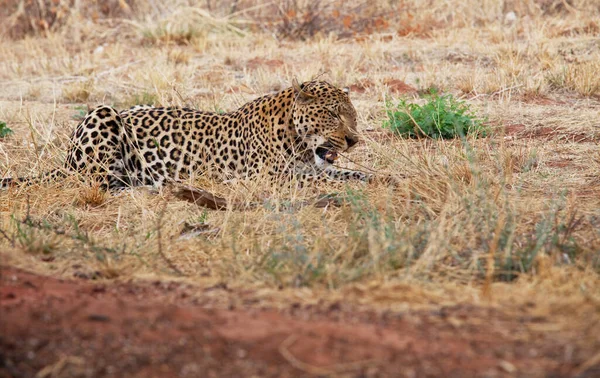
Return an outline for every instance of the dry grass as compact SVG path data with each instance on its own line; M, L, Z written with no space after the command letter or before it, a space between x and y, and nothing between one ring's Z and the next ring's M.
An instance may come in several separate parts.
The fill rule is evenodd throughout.
M363 13L373 24L393 8L402 10L375 29L343 20L350 6L319 21L329 32L297 35L306 41L293 39L302 9L282 14L271 6L252 8L250 2L229 3L210 9L191 2L166 2L155 9L141 9L139 4L119 22L102 20L84 24L74 15L61 27L27 38L0 41L0 117L15 133L0 142L0 171L5 175L32 175L61 165L69 134L89 106L104 103L125 107L136 104L181 105L216 111L233 109L258 96L288 86L293 78L308 79L317 75L338 85L359 88L352 94L364 142L350 155L346 165L395 175L401 183L393 189L381 184L332 185L306 189L274 188L257 181L225 184L202 180L195 184L235 201L259 202L263 205L247 211L208 211L177 200L166 189L157 194L139 188L112 194L102 193L93 183L74 180L0 192L0 224L3 261L53 274L111 279L178 276L197 283L216 282L273 290L284 287L284 296L314 300L317 292L365 303L391 304L399 286L427 287L427 295L437 303L447 300L478 301L487 274L494 283L487 295L509 301L534 297L552 302L566 297L598 300L598 274L600 270L600 209L598 96L600 49L593 24L600 14L593 1L540 1L490 2L434 1L432 6L421 10L412 2L377 2ZM489 138L462 143L454 141L402 140L382 130L386 99L407 96L398 80L422 91L434 87L463 98L489 120L495 131ZM337 193L346 205L321 209L296 205L319 193ZM188 233L185 224L208 224L210 232ZM267 16L273 24L262 30L260 24ZM289 28L288 38L278 32L284 24Z

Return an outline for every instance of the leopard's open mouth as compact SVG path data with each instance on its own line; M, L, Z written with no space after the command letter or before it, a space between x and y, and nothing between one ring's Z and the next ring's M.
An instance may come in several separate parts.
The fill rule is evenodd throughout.
M315 152L318 157L324 160L330 164L333 164L338 157L338 153L336 151L330 150L327 146L323 145L316 148Z

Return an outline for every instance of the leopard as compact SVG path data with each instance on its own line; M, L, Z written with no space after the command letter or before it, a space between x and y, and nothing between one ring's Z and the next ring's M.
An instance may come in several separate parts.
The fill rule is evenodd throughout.
M30 184L43 178L57 179L73 172L85 177L92 177L108 190L139 186L160 187L169 182L180 182L204 175L223 181L239 178L251 179L260 175L277 179L294 178L301 186L316 182L373 181L373 174L360 171L338 168L335 163L339 155L352 150L360 140L357 128L357 112L350 99L348 88L339 88L326 81L314 80L300 83L294 79L291 86L278 92L261 96L230 112L212 112L180 107L137 106L120 112L111 106L101 105L90 111L73 131L64 166L34 178L4 178L1 186L8 186L20 183Z

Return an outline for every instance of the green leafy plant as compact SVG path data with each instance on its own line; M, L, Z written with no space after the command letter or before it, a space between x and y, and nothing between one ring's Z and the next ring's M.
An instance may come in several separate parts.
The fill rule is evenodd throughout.
M455 99L451 94L440 96L433 91L425 97L428 103L422 105L407 102L403 98L396 107L388 103L387 108L388 120L384 121L383 127L388 128L400 135L415 138L424 137L448 139L469 136L486 136L488 130L483 119L474 114L466 103Z
M78 105L74 107L74 110L77 112L73 114L72 119L79 121L83 120L87 114L88 113L88 109L87 106L82 105Z
M0 121L0 138L3 138L13 133L12 129L8 128L6 122Z

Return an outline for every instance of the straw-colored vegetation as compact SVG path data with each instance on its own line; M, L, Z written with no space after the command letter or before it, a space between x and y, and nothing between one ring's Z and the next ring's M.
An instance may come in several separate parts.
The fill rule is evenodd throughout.
M0 119L14 132L0 139L0 171L3 177L35 175L63 164L70 132L90 107L103 103L122 108L136 104L183 105L211 111L231 110L256 97L289 86L294 78L305 80L317 77L351 89L351 97L359 114L359 128L364 142L338 161L340 165L395 176L398 186L350 184L297 189L271 187L262 182L221 183L204 180L192 184L234 201L262 204L257 209L219 211L207 210L174 198L169 190L134 189L105 194L96 184L75 178L0 192L0 245L2 262L46 273L106 280L155 277L170 279L177 277L196 283L218 282L266 290L274 299L295 300L341 295L356 302L379 304L493 300L508 301L599 301L600 245L600 9L594 0L457 1L434 0L422 7L420 1L343 2L339 1L266 3L255 1L189 1L107 2L106 9L68 7L68 2L48 2L48 9L5 10L0 48ZM417 102L432 88L466 102L490 130L484 137L462 140L404 139L382 127L387 118L386 103ZM342 205L323 208L302 205L322 194L336 194ZM385 288L419 287L429 288L412 299Z

